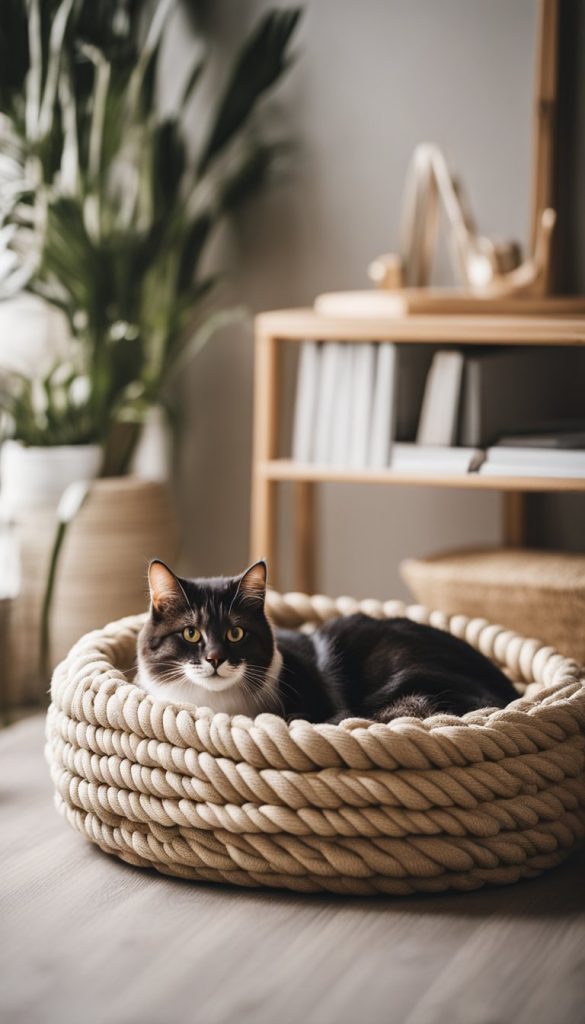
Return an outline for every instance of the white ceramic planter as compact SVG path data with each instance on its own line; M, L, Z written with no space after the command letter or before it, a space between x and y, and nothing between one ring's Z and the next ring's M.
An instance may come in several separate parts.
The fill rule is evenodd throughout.
M9 440L4 442L0 450L0 504L4 514L17 517L19 513L41 508L56 507L65 488L75 481L95 478L100 471L103 454L100 445L67 445L51 447L28 447L17 441Z

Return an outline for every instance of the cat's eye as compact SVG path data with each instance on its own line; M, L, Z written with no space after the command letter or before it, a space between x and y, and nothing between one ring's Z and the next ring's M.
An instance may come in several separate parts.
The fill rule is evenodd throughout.
M236 643L242 640L245 634L243 628L237 625L229 628L226 633L227 640L233 643Z
M183 639L189 643L194 644L199 642L201 638L201 633L196 627L192 626L188 626L183 629L182 634Z

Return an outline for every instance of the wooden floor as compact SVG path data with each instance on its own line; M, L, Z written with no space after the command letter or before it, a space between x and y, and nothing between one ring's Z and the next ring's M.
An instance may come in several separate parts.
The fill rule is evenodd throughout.
M585 855L578 854L564 866L537 880L471 894L436 897L358 899L295 896L278 892L255 892L185 883L127 867L99 852L67 827L54 811L42 748L42 720L34 717L0 733L0 1017L2 1024L200 1024L294 1024L390 1024L579 1024L585 1020Z

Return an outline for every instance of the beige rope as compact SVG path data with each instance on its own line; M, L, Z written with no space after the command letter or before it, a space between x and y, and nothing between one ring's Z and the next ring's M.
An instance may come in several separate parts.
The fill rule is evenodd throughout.
M284 887L300 892L327 891L357 894L431 892L509 883L558 864L585 835L585 675L579 666L549 647L482 620L447 615L400 603L270 592L267 603L276 625L305 628L358 610L377 618L407 617L452 632L498 663L516 681L522 696L505 709L483 709L463 716L436 715L423 721L405 717L387 725L353 718L337 726L285 720L266 713L252 719L159 702L129 681L143 616L128 618L82 637L54 673L47 724L47 748L58 808L72 825L106 851L134 865L155 867L163 873L201 880Z

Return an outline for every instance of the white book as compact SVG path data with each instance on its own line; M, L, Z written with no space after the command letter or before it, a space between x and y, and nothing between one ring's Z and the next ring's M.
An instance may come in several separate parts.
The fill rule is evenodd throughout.
M456 439L462 378L464 363L464 354L456 350L443 350L435 353L427 376L416 439L419 444L450 446Z
M351 425L352 397L353 387L353 372L356 346L347 343L342 345L339 354L339 365L337 387L334 400L332 449L330 462L338 466L347 466L349 458L349 448Z
M396 381L397 345L390 343L377 344L374 388L369 449L369 465L378 468L388 466L393 438L396 415Z
M313 460L315 434L320 358L319 347L316 342L308 341L302 343L298 366L292 442L292 457L295 461L304 462L309 462Z
M489 464L500 466L506 465L523 466L527 469L540 466L544 469L550 470L563 468L581 470L585 473L585 450L579 450L540 448L501 446L487 448L486 459Z
M361 343L355 346L355 352L353 374L352 405L349 451L349 465L353 468L362 468L368 465L368 453L374 384L375 360L375 344Z
M428 445L420 445L416 443L395 443L392 447L390 465L392 469L401 472L449 474L458 472L465 473L473 471L480 465L484 458L485 454L481 448Z
M585 466L577 467L557 466L531 465L526 463L510 464L497 464L486 462L480 466L479 473L486 476L525 477L532 477L581 479L585 478Z
M320 356L321 362L317 404L315 436L315 445L313 461L319 464L326 464L331 461L333 449L335 399L341 362L341 351L344 343L332 342L322 344Z

